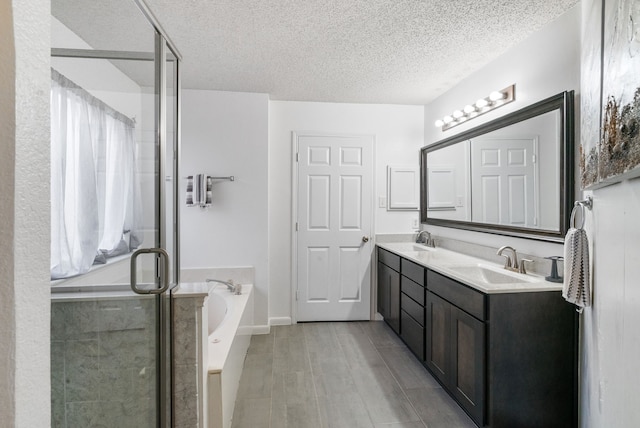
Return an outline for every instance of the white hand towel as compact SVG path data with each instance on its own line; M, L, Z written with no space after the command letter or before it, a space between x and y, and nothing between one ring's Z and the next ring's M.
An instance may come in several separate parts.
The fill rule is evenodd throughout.
M187 177L186 201L186 207L191 207L196 206L196 204L194 200L194 178L192 175Z
M209 176L205 175L204 178L204 184L203 188L204 192L204 197L201 206L203 207L207 207L211 206L212 202L212 178Z
M570 228L565 238L564 253L564 276L563 297L569 302L574 304L579 307L578 312L582 312L583 308L591 305L590 288L589 263L589 252L587 235L584 229Z

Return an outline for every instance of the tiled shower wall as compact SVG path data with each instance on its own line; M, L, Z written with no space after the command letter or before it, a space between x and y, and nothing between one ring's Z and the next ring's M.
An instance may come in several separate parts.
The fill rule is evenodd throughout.
M51 348L52 427L56 428L102 426L111 427L130 425L133 420L136 427L155 427L155 387L156 379L155 330L155 302L153 298L141 298L124 300L52 301Z

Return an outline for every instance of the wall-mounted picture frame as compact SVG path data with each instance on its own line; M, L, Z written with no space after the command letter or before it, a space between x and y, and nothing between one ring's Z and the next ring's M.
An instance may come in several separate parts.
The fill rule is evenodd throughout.
M582 93L582 132L580 152L581 181L583 189L591 190L640 176L640 72L640 0L591 0L582 6L588 11L584 16L582 57L583 65L581 81Z

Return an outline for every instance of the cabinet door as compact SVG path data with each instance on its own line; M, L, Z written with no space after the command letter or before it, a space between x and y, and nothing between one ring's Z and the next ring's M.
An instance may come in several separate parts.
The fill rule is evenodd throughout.
M391 273L389 276L389 318L388 325L398 334L400 334L401 327L400 322L400 274L390 269Z
M450 342L451 318L451 304L431 292L427 292L426 325L426 351L425 362L435 376L445 385L449 385L449 379L451 355Z
M483 425L484 404L485 364L485 324L453 305L450 309L451 329L450 337L451 341L451 383L449 387L451 392L479 426Z
M387 323L396 333L400 333L400 274L387 266L379 262L378 265L378 311L383 317Z
M401 310L401 338L414 353L420 361L424 361L424 328L404 310Z
M378 261L377 289L377 307L378 311L383 318L387 320L389 316L389 294L390 272L393 272L389 267Z

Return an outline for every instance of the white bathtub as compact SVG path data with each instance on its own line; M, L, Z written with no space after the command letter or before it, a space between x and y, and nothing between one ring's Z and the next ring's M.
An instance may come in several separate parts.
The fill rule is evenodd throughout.
M205 350L206 386L206 412L203 416L206 421L206 426L210 428L230 428L241 374L252 334L253 318L253 285L242 285L241 295L234 295L222 284L211 288L205 304L205 311L207 315L208 343Z

